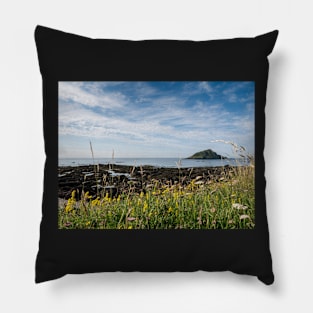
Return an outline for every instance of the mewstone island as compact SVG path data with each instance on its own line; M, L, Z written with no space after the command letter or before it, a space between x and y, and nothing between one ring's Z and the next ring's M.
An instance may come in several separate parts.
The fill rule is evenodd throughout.
M177 82L59 82L59 157L58 180L58 229L109 229L132 230L147 229L253 229L255 224L254 106L254 82Z

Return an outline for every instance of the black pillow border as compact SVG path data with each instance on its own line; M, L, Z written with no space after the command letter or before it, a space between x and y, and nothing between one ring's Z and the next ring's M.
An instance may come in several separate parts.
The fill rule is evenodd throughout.
M268 71L268 56L272 51L278 35L278 30L253 38L242 38L199 42L167 40L150 40L140 41L92 39L62 32L42 26L36 26L35 35L40 68L43 80L43 109L46 161L44 175L44 188L39 249L36 261L36 283L52 280L71 273L85 273L111 271L127 271L167 272L178 271L187 272L200 270L207 271L231 271L235 273L257 276L259 280L268 285L272 284L274 280L269 243L269 237L266 213L264 163L265 108ZM255 81L255 112L256 200L256 227L252 230L103 230L59 230L57 226L57 204L58 128L58 81L150 81Z

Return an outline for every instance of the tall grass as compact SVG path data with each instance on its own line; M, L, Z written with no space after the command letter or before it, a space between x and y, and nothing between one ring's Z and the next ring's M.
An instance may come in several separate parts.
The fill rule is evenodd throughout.
M108 195L93 199L88 193L83 193L80 201L75 201L75 190L65 207L60 207L58 212L59 216L59 228L74 229L249 229L254 227L255 223L254 172L253 167L235 168L229 173L230 177L222 179L218 182L206 181L201 180L201 176L194 179L187 185L183 185L179 182L171 186L155 181L144 192L136 193L130 190L113 198Z
M93 161L94 171L96 186L97 197L99 194L98 182L99 178L98 180L99 172L99 166L95 164L94 154L92 145L91 141L89 141L90 145L90 148Z
M58 225L60 229L252 229L255 225L255 183L253 158L249 156L250 165L233 167L224 170L222 175L216 180L209 180L199 176L191 179L187 185L181 175L181 161L176 162L179 175L179 181L172 184L155 180L145 183L144 178L144 168L140 165L141 183L141 190L130 188L114 197L108 193L100 193L97 186L97 198L92 197L88 192L81 191L80 201L76 201L77 196L75 190L64 206L60 206L58 210ZM229 142L223 142L231 145L241 157L248 157L245 148ZM96 183L98 187L98 172L94 163ZM101 181L106 187L108 175ZM91 153L94 161L94 156L91 141L90 144ZM134 173L136 167L132 167L130 174ZM114 151L111 158L114 159ZM190 173L191 178L192 168Z

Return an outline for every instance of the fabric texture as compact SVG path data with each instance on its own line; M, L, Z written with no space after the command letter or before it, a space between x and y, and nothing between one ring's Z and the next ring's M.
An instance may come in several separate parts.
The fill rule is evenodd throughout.
M43 84L43 104L44 136L46 159L44 175L44 188L39 248L36 263L36 283L56 279L67 274L73 274L112 271L135 271L164 272L181 271L185 272L201 270L206 271L231 271L235 273L257 276L259 280L268 285L273 283L274 279L270 250L265 197L264 157L265 113L266 93L269 65L267 56L272 52L278 35L278 30L253 38L239 38L223 40L202 41L150 40L137 41L102 39L93 39L67 33L37 25L35 32L35 38ZM255 92L255 227L251 229L224 230L220 229L197 230L193 229L167 230L63 230L58 227L58 85L61 81L211 81L254 81Z

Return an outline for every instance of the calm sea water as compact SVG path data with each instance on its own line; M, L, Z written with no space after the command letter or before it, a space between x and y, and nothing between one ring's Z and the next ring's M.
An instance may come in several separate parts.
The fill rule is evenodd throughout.
M99 164L106 164L110 163L116 164L134 166L147 165L159 167L177 168L177 163L181 162L180 168L203 167L212 167L230 165L237 166L242 165L246 165L249 163L247 161L239 159L227 159L223 160L217 159L212 160L206 159L197 160L195 159L182 159L180 160L176 158L116 158L113 160L110 158L99 158L94 160L94 162L92 158L59 158L58 166L73 166L88 165Z

